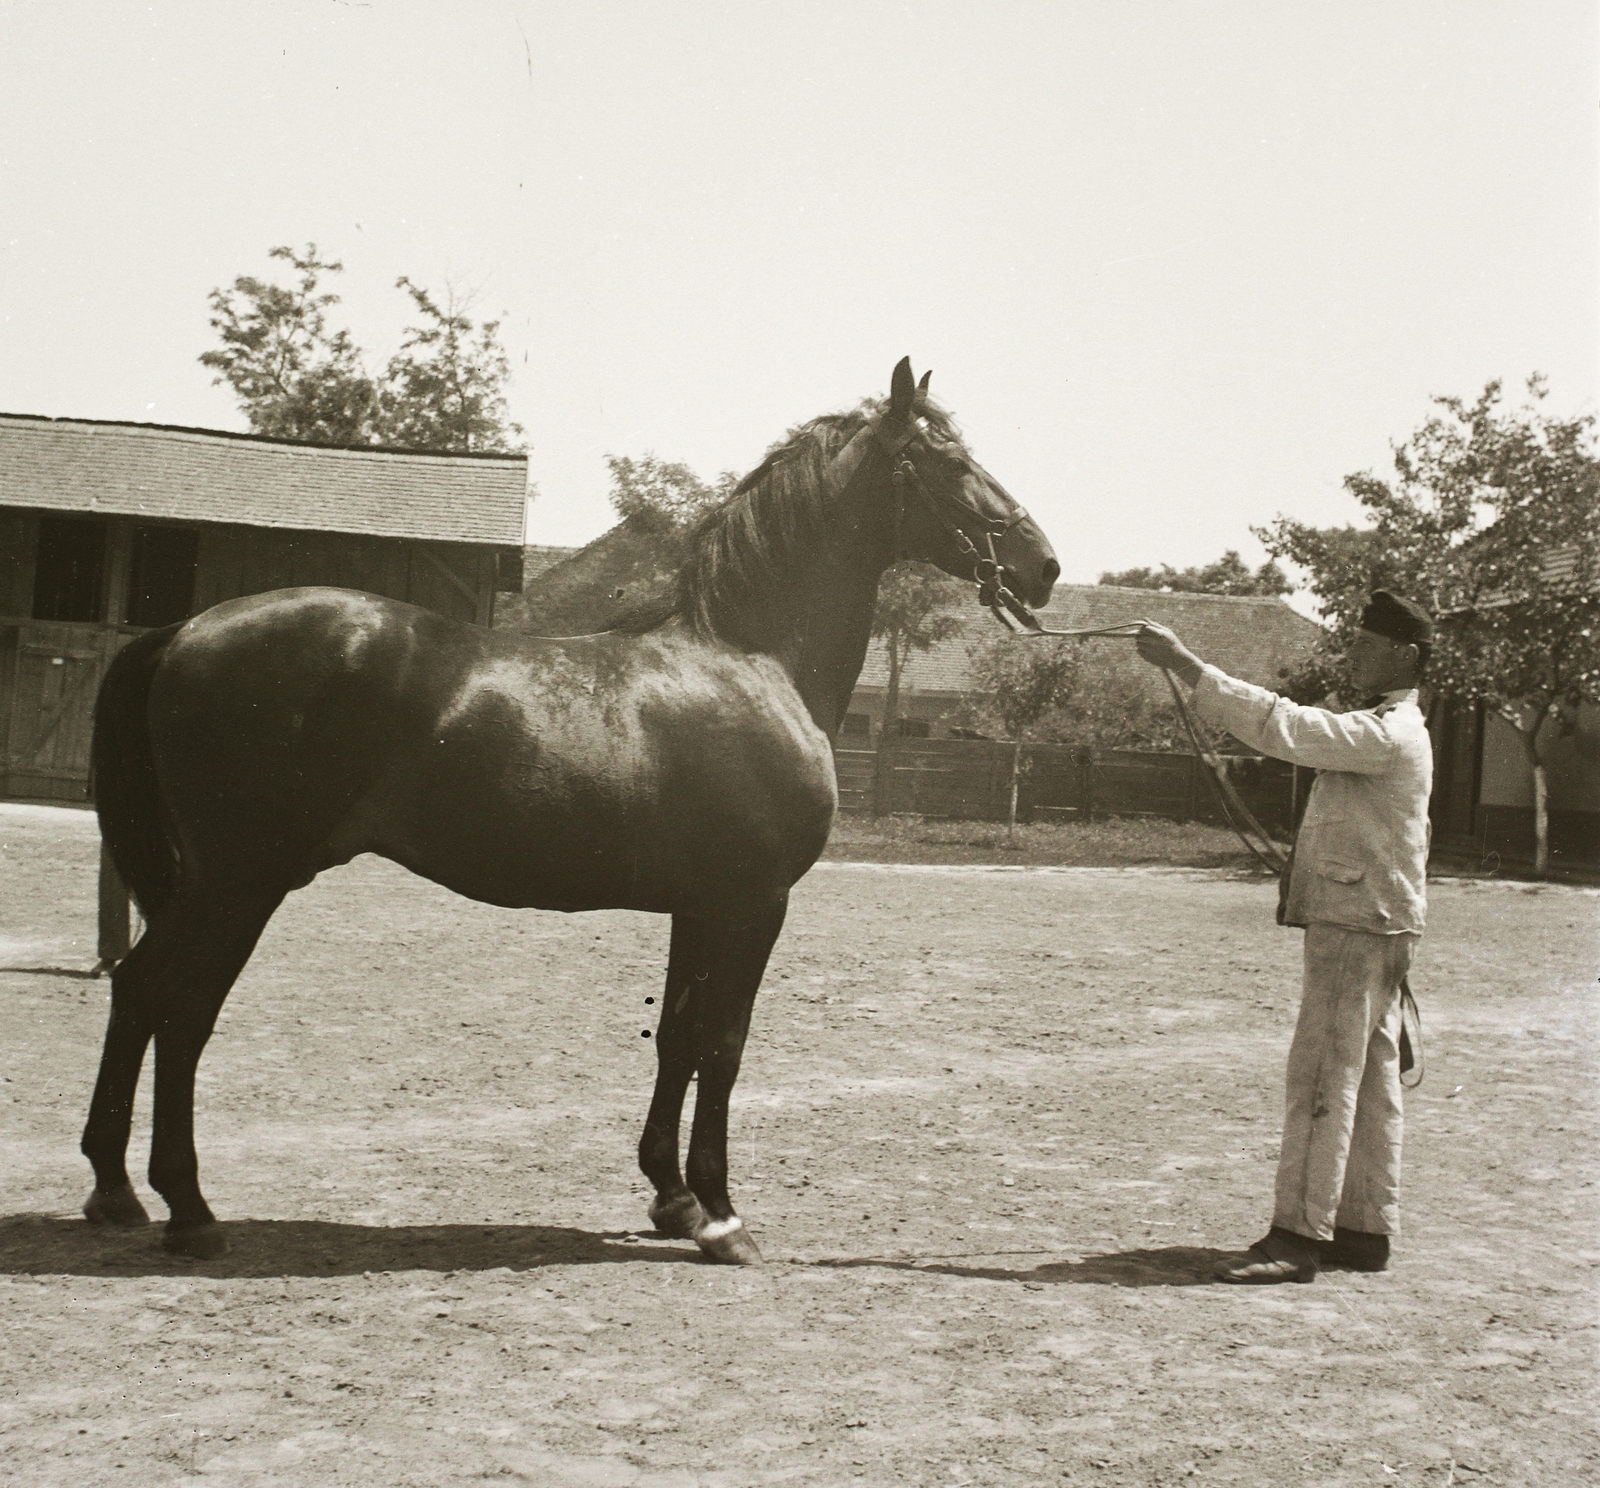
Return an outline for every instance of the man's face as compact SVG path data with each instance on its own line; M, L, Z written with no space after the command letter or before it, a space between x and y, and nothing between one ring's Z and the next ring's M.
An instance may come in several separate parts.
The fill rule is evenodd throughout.
M1346 654L1356 692L1369 693L1393 690L1399 687L1413 685L1414 647L1363 629L1358 631Z

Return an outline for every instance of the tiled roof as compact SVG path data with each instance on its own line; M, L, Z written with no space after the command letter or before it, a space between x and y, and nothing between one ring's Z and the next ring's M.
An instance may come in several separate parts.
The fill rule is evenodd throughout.
M0 505L166 519L500 545L521 545L526 513L527 461L525 456L450 455L376 449L341 449L202 430L0 414Z
M1057 585L1051 604L1037 613L1045 626L1056 628L1101 627L1147 618L1172 628L1197 655L1234 676L1266 687L1278 686L1280 668L1292 668L1310 653L1323 629L1274 596L1246 597L1176 593L1098 585ZM972 689L969 648L1001 630L989 613L975 607L962 612L963 633L927 652L913 653L902 672L901 687L921 692L960 694ZM873 640L857 687L884 689L888 680L887 654L882 640ZM1125 648L1133 665L1131 643L1117 639L1088 643Z
M566 560L582 550L578 547L530 544L524 546L524 582Z

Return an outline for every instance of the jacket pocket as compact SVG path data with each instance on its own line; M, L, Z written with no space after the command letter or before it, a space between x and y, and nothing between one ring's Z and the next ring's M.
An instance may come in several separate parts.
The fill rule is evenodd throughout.
M1315 871L1321 876L1342 884L1353 884L1362 880L1366 871L1363 868L1335 860L1324 859L1315 865Z

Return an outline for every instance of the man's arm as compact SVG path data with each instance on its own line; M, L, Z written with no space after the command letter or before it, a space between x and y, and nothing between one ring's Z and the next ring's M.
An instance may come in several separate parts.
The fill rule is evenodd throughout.
M1204 664L1168 628L1146 621L1135 639L1141 658L1166 669L1193 688L1195 709L1209 723L1227 730L1242 742L1264 754L1308 767L1366 774L1384 773L1392 766L1398 745L1385 721L1370 712L1338 713L1325 709L1300 706L1283 697L1230 676L1215 667Z

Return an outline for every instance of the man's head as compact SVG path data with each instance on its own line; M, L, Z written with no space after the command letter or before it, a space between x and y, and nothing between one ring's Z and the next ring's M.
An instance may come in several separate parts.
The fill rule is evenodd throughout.
M1433 621L1421 607L1388 591L1375 591L1359 619L1360 630L1346 653L1356 691L1363 693L1385 692L1416 686L1427 664L1433 636Z

